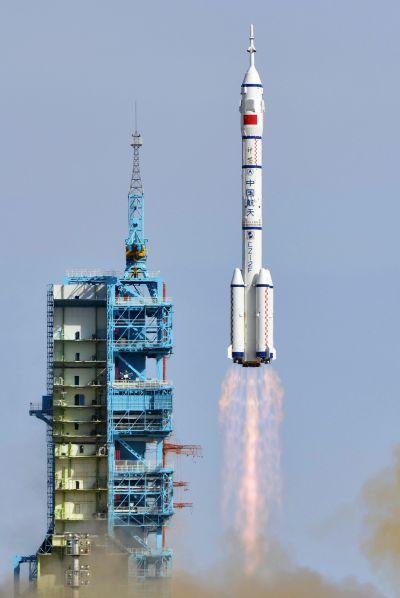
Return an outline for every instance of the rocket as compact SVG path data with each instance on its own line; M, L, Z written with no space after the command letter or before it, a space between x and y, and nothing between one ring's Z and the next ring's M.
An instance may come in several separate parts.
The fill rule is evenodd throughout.
M260 77L255 65L254 29L251 24L250 33L250 44L248 50L250 63L241 86L240 122L242 139L242 268L235 268L231 284L231 345L228 350L228 357L245 367L257 367L276 358L273 337L273 285L270 271L262 266L262 140L265 106L263 98L263 88Z

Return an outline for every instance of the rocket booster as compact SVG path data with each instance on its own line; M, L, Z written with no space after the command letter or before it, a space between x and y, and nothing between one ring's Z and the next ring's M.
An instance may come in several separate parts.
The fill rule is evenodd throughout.
M241 87L240 115L242 142L242 269L236 268L233 275L231 286L231 344L227 355L235 362L247 367L256 367L275 359L276 353L273 342L273 285L270 271L262 267L262 142L264 111L263 88L254 60L255 53L253 25L251 25L249 51L250 63Z

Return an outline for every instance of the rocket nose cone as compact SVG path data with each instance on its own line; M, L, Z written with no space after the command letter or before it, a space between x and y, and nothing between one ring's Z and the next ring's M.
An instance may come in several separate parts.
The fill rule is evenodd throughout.
M261 79L259 74L255 66L251 65L247 71L244 78L243 83L243 85L248 85L253 84L261 85Z
M261 267L257 283L259 285L267 285L272 287L273 285L272 278L269 270Z
M231 286L244 286L244 282L241 270L239 268L235 268L232 279Z

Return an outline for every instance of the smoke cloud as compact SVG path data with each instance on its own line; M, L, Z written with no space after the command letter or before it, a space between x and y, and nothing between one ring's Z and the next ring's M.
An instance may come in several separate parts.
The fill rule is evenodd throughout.
M300 568L295 565L281 547L269 538L268 545L268 554L264 553L263 560L258 569L250 575L246 574L245 564L237 560L227 560L221 565L220 569L208 575L206 579L196 578L181 574L177 574L173 580L172 593L172 598L238 598L384 598L371 584L362 584L351 578L336 583L307 568Z
M384 598L371 585L359 583L352 579L347 579L340 583L335 583L324 578L317 573L305 568L298 568L290 562L287 555L276 544L272 547L269 541L269 558L262 563L257 571L250 575L246 574L244 563L226 559L219 569L197 578L184 573L176 572L171 581L172 598L366 598ZM119 586L120 576L112 567L107 577L101 581L92 578L92 585L77 594L83 598L109 598L114 595L120 598L141 598L141 591ZM160 584L155 582L153 586L151 596L166 596L160 590ZM12 589L11 585L0 592L1 598L12 598ZM51 592L40 598L64 598L68 594ZM37 598L34 590L21 594L25 598ZM105 571L109 566L105 559L104 564Z
M364 522L364 536L362 544L362 548L373 568L385 578L389 579L397 596L400 596L400 466L400 447L396 447L392 465L372 479L365 486L363 492L363 500L366 511Z
M173 584L173 598L221 598L344 598L383 598L371 585L362 585L353 580L349 580L337 585L325 580L317 573L304 569L278 575L275 579L268 582L255 578L249 578L245 576L237 578L227 577L224 588L211 587L206 584L184 576L176 578Z

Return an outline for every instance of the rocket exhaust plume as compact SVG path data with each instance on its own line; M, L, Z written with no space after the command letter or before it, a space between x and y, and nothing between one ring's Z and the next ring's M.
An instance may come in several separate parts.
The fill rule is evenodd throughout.
M239 504L242 505L242 512L238 509L236 513L236 527L240 532L240 536L246 553L246 570L250 573L257 564L257 546L258 526L262 522L257 518L265 516L265 512L262 508L263 497L261 496L260 479L258 475L258 464L260 434L259 425L259 403L257 393L257 383L253 372L247 376L244 424L244 445L242 478L238 487Z
M267 524L272 509L280 505L281 496L280 449L279 431L283 416L282 400L283 392L278 375L271 369L261 372L260 370L231 368L227 373L222 385L222 391L219 404L221 425L223 430L223 514L234 514L233 525L245 555L245 572L250 575L260 566L266 546L265 537ZM233 523L225 521L226 525Z

